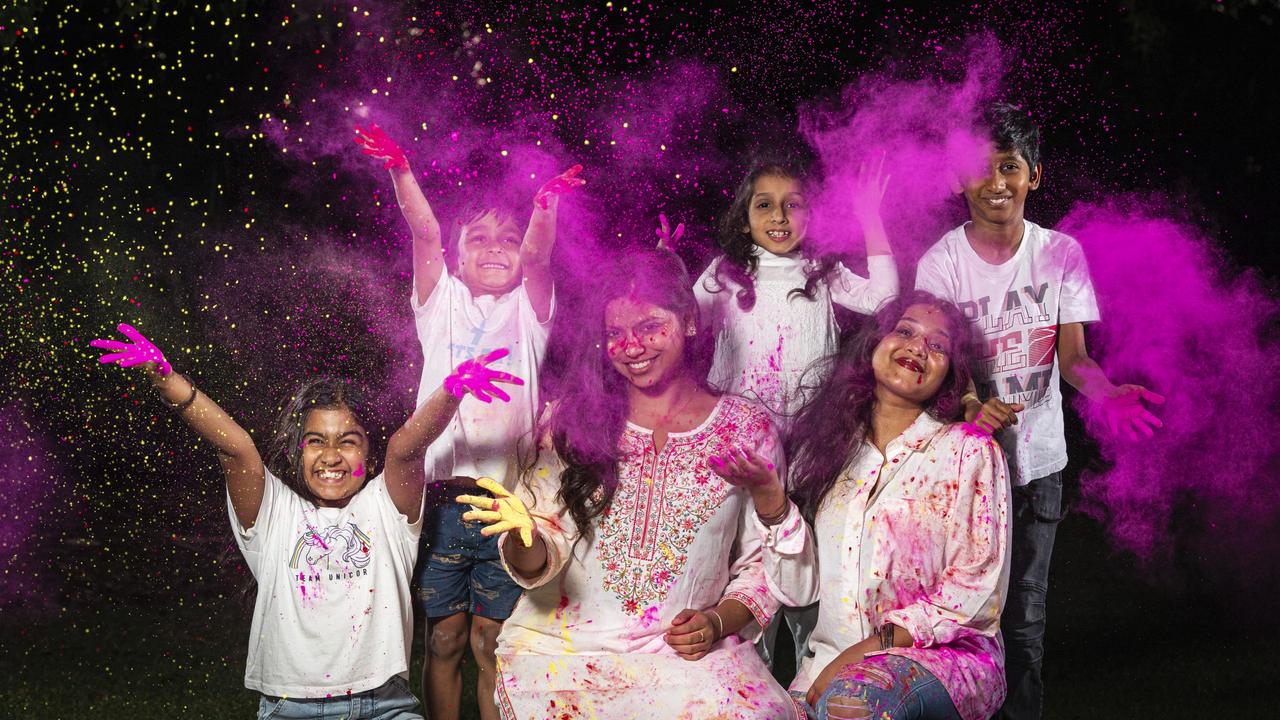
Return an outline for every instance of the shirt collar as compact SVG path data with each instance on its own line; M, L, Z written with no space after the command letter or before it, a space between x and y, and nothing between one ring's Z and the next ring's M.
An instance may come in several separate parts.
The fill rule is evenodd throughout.
M921 412L917 419L894 442L900 441L905 446L914 451L923 451L945 425L931 416L928 412Z

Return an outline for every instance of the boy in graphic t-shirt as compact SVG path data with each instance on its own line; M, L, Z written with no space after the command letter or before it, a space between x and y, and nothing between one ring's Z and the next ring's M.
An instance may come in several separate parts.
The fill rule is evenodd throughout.
M1132 438L1148 436L1162 424L1142 403L1162 403L1164 398L1138 385L1114 385L1087 352L1083 325L1100 317L1084 254L1075 239L1024 220L1026 195L1040 184L1039 131L1023 110L1005 103L989 107L984 120L992 145L987 166L979 176L961 181L971 220L949 232L920 258L915 286L957 304L975 323L985 362L986 380L965 397L967 420L996 435L1008 456L1013 487L1013 534L1009 596L1000 622L1006 651L1007 697L999 718L1040 718L1043 692L1041 673L1049 564L1057 523L1061 516L1061 473L1067 463L1059 376L1099 406L1110 428Z

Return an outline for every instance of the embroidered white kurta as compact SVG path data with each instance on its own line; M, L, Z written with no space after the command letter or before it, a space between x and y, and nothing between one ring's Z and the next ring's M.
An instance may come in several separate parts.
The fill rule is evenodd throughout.
M812 531L793 504L786 520L770 529L755 521L765 543L765 566L770 587L785 604L802 605L819 600L819 617L809 643L813 655L802 662L791 688L804 693L840 652L874 634L886 622L909 630L915 646L888 651L916 661L940 680L964 720L984 720L999 708L1005 695L1004 661L998 626L1009 576L1009 484L1006 461L996 441L967 424L943 425L924 413L900 436L888 444L886 457L867 442L818 508Z
M751 643L778 607L763 574L760 535L750 523L754 513L748 493L721 480L707 467L706 458L741 443L763 448L778 462L778 444L766 412L755 403L724 395L708 418L692 432L671 433L659 451L649 430L628 423L623 435L618 488L607 511L596 520L594 534L581 537L567 511L555 500L562 466L551 448L544 447L529 480L517 486L525 501L539 518L539 531L548 545L548 564L538 577L512 576L527 590L500 633L497 651L499 674L496 699L504 719L549 718L757 718L761 720L798 717L790 698L760 661ZM755 620L739 633L720 640L706 657L694 662L684 660L663 640L673 618L682 610L712 608L730 597L749 608Z

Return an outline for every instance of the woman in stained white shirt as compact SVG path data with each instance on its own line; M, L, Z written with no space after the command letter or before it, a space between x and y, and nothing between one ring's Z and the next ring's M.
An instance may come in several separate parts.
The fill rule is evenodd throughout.
M815 718L901 718L982 720L998 710L1006 692L998 623L1008 579L1008 483L1005 459L996 441L971 426L952 422L961 416L974 353L967 321L954 305L917 291L888 305L865 330L847 339L830 361L829 377L798 416L789 447L791 501L787 500L776 474L758 456L721 458L715 466L725 478L751 489L765 546L765 565L769 585L783 603L802 604L819 600L819 618L791 690Z
M502 718L563 717L775 720L802 717L793 700L769 673L751 645L778 606L765 578L749 493L718 478L707 464L708 457L747 444L780 463L779 446L767 412L754 402L709 391L695 348L703 336L687 274L676 255L664 250L634 251L601 275L599 302L584 325L586 335L559 397L548 415L537 457L512 496L496 484L481 481L496 497L462 496L458 501L473 505L466 518L491 523L484 533L505 533L498 545L512 578L528 589L499 635L497 700Z

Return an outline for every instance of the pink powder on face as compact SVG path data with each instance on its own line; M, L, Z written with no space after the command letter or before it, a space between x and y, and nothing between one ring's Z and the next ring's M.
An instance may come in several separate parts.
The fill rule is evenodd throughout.
M1086 511L1105 522L1115 543L1157 568L1167 568L1180 553L1212 557L1211 568L1232 583L1275 582L1275 563L1265 560L1273 548L1274 529L1280 521L1280 489L1273 479L1280 454L1276 407L1280 406L1280 346L1275 331L1280 314L1276 290L1253 273L1231 267L1212 238L1189 223L1179 221L1171 203L1157 198L1128 196L1103 206L1077 205L1060 224L1061 230L1077 238L1086 252L1103 320L1088 329L1089 351L1116 384L1137 383L1166 396L1166 404L1153 410L1165 424L1152 439L1133 442L1109 435L1097 416L1097 405L1081 396L1076 403L1110 468L1086 471L1081 484Z

